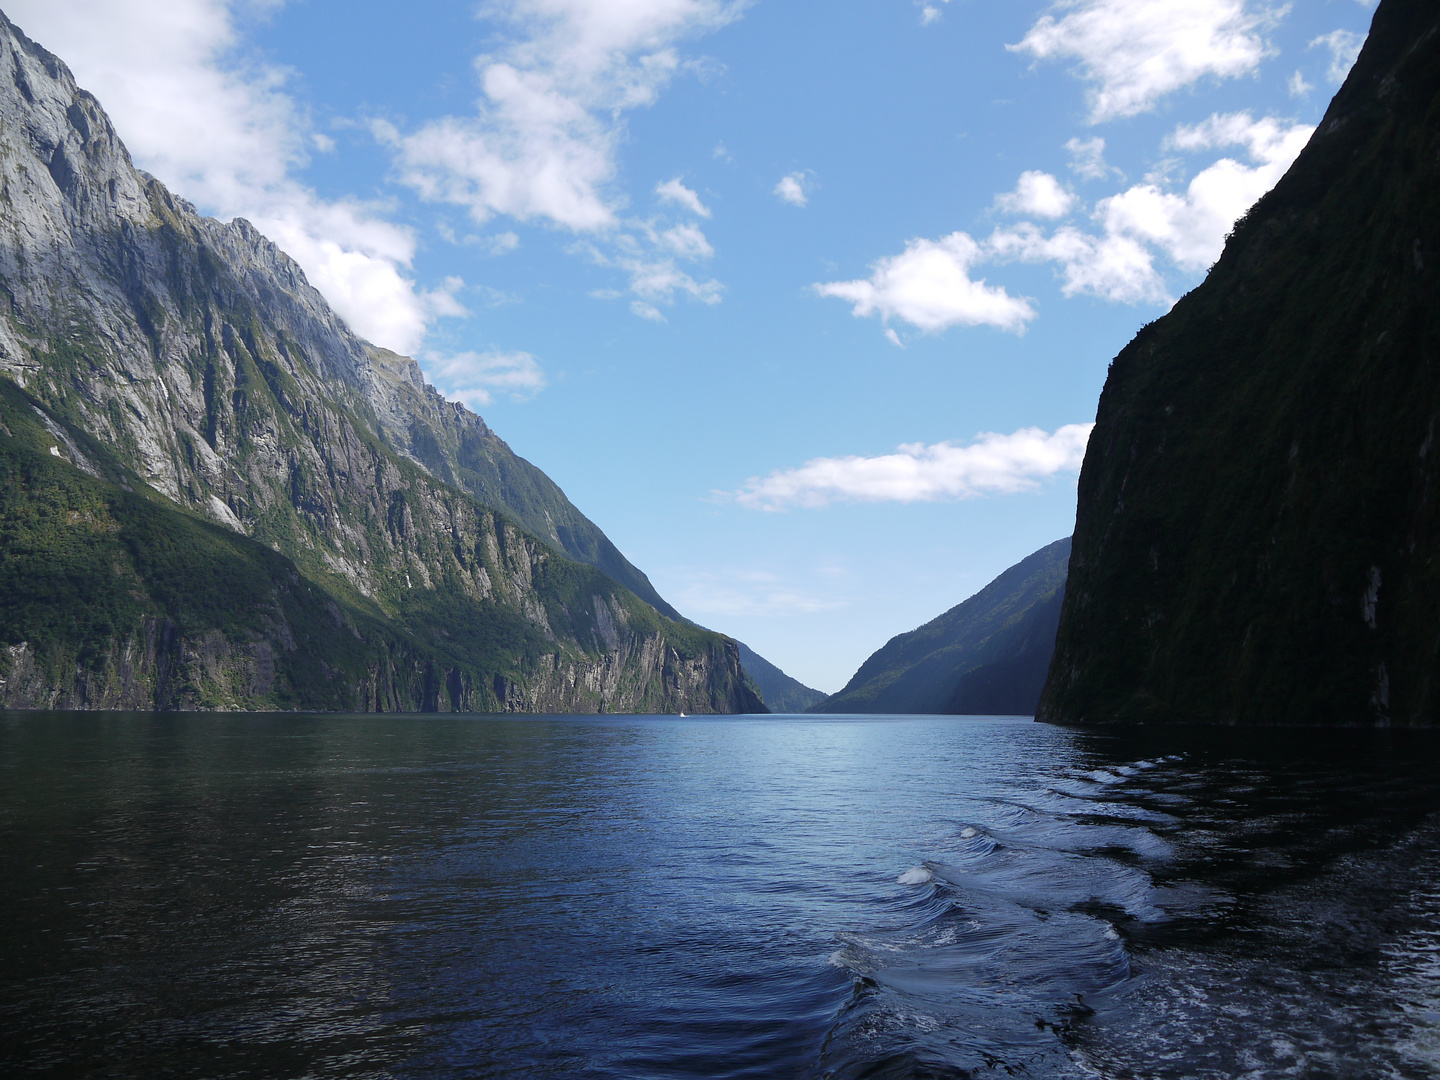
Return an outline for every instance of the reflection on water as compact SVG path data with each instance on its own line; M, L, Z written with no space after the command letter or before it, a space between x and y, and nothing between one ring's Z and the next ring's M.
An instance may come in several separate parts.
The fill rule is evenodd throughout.
M125 1077L1175 1077L1428 1077L1440 1070L1440 734L1395 732L1079 731L993 718L515 719L0 714L0 898L8 917L0 943L0 1069L4 1074Z

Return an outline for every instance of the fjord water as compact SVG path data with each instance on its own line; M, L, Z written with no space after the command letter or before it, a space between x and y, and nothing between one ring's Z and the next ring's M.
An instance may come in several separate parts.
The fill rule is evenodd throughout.
M501 718L0 714L0 901L0 1073L74 1077L1039 1077L1440 1076L1440 738L1390 731L1069 730L1012 717Z

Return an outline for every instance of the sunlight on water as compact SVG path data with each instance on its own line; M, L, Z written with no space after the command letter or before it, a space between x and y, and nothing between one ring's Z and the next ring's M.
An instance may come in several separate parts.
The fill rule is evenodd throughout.
M1440 737L1392 732L1076 731L999 718L776 717L759 719L304 717L7 715L0 718L0 825L8 867L0 891L11 919L0 946L5 1075L271 1077L1212 1077L1440 1075Z

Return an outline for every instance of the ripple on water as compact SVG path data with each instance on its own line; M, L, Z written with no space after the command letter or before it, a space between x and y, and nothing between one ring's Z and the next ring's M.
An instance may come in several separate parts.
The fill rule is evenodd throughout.
M978 718L789 718L665 721L641 718L0 717L0 898L10 923L0 942L1 1073L120 1077L643 1078L1076 1077L1149 1078L1436 1076L1440 1039L1440 738L1399 733L1089 732Z

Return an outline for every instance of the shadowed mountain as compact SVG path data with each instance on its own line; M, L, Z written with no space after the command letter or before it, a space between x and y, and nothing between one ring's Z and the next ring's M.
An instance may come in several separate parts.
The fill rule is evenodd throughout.
M1440 463L1436 440L1440 414L1440 8L1430 0L1380 0L1365 48L1307 146L1284 177L1241 218L1206 280L1131 342L1111 364L1080 479L1075 547L1056 649L1039 712L1041 719L1066 722L1183 721L1224 723L1435 724L1440 718Z
M824 693L804 685L755 652L742 642L737 642L740 659L745 670L754 681L767 707L774 713L802 713L825 698Z
M1009 569L969 599L915 630L896 636L864 662L845 688L810 711L832 713L868 713L1033 714L1047 670L1065 587L1071 541L1068 537L1046 546Z

